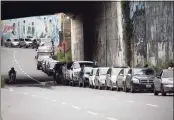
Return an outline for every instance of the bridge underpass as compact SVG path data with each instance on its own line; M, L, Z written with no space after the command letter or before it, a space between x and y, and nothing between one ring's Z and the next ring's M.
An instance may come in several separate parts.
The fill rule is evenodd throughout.
M135 64L140 63L144 63L144 60L148 59L151 63L156 64L156 59L168 60L172 58L172 51L173 37L170 32L173 32L173 17L172 13L173 9L172 3L150 2L145 5L146 11L146 15L141 7L145 4L140 3L140 9L137 13L135 10L133 19L135 28L142 28L140 29L135 29L134 34L135 43L123 42L124 34L122 34L122 24L121 17L125 18L120 11L120 4L115 2L85 2L81 3L69 2L56 3L46 2L41 5L34 3L24 4L19 6L14 2L2 2L2 19L8 19L25 17L39 15L45 15L60 12L66 12L72 19L71 32L72 38L73 60L94 60L98 61L100 65L104 66L130 64L128 60L125 59L129 52L127 49L124 49L127 44L135 45L136 49L132 53L134 56L133 60ZM160 96L154 96L153 93L133 93L135 94L121 92L102 90L97 90L88 88L84 88L65 86L51 86L51 89L44 88L40 88L38 84L30 85L26 84L8 85L1 90L1 112L3 120L49 120L50 118L53 120L69 120L73 119L78 120L145 120L173 120L173 96L169 95L164 97ZM9 68L13 65L17 71L17 78L20 80L30 80L32 78L42 81L52 79L42 72L37 70L36 69L36 62L34 58L36 51L31 49L15 48L1 48L1 73L7 76ZM167 38L163 45L156 41L158 34L163 35L159 40ZM166 34L162 31L166 26L168 28ZM155 31L162 23L164 26ZM143 47L144 43L149 43L147 47ZM143 28L145 24L147 28ZM151 18L152 14L154 19ZM157 46L156 42L160 45ZM144 35L146 32L146 38ZM124 41L128 39L127 37Z

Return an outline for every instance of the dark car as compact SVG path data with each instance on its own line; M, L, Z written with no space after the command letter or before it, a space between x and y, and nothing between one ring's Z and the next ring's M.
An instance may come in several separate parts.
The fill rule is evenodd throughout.
M133 92L138 91L144 90L147 91L153 91L153 82L155 78L155 70L152 68L133 68L128 71L128 75L126 77L124 87L125 92L127 92L129 89L133 94Z
M62 67L67 63L63 62L57 62L54 67L53 70L53 78L56 82L57 84L61 84L62 82L63 76Z

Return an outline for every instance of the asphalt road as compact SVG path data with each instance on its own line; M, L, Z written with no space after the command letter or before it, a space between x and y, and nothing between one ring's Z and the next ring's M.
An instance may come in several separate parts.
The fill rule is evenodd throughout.
M2 89L1 90L1 113L4 120L62 120L126 120L173 120L173 96L154 96L153 93L127 93L114 91L98 90L88 88L84 88L64 86L60 86L42 87L37 84L31 84L31 85L19 83L15 85L9 85ZM1 48L1 73L6 76L11 66L13 66L17 69L18 79L23 80L29 79L32 80L31 78L42 80L52 79L40 71L36 70L36 63L34 57L36 53L33 49Z

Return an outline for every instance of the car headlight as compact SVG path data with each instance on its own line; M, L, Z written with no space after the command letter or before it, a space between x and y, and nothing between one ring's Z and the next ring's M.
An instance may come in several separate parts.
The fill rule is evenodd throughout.
M166 85L173 85L173 83L166 81L164 81L163 84Z
M132 78L133 83L140 83L139 79L135 78Z

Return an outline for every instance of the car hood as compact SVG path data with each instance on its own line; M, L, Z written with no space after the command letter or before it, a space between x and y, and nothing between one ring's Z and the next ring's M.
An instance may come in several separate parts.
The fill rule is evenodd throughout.
M106 75L100 75L99 79L100 77L100 80L105 80L106 79Z
M162 82L165 83L173 83L173 78L162 78Z
M14 42L11 43L13 44L18 44L19 42L18 41L14 41Z
M142 80L152 79L152 80L156 77L153 75L135 75L132 77Z
M32 43L32 41L26 41L27 44Z

